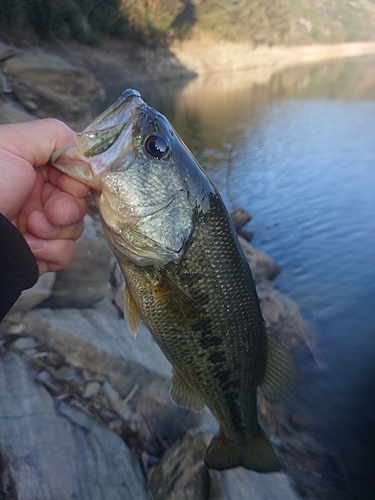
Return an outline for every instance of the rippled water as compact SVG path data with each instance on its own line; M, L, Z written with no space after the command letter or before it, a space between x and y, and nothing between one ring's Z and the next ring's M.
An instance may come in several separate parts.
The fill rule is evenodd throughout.
M278 287L297 302L311 327L326 365L322 372L308 356L300 358L303 386L302 403L312 416L316 430L340 458L354 497L360 499L375 498L371 483L375 474L375 431L374 427L375 389L375 59L367 57L292 68L273 75L266 72L239 73L235 75L218 75L186 82L164 83L140 89L147 102L166 114L216 184L229 208L236 205L246 208L253 216L254 244L268 252L283 269L276 281Z

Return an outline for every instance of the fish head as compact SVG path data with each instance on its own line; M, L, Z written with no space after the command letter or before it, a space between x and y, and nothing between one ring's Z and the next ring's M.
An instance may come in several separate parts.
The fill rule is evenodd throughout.
M214 188L194 158L165 117L145 103L136 90L126 90L119 99L96 119L82 132L77 134L70 143L56 151L51 158L51 163L58 169L91 187L100 212L106 237L117 258L125 257L139 266L155 265L159 266L181 259L193 240L195 231L201 217L209 208L209 195L214 192Z

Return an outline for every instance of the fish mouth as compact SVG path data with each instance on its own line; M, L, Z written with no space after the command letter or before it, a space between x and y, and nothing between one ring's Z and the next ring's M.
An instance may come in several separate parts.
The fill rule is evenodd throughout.
M79 133L66 145L59 149L51 156L50 163L59 170L97 190L101 190L101 176L110 170L117 169L120 161L131 162L135 155L132 136L132 127L141 107L144 103L139 92L132 89L127 89L122 94L113 104L100 115L83 131Z

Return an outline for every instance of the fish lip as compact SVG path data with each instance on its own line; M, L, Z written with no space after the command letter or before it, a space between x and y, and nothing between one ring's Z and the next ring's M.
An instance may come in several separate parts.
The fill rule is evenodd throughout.
M121 96L108 108L95 119L83 132L83 133L96 130L101 130L113 127L122 123L126 124L133 120L140 107L145 104L141 97L141 95L137 90L131 89L127 89L123 91Z

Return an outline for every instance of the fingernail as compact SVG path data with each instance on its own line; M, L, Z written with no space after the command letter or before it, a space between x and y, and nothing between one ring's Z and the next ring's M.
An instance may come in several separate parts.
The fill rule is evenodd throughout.
M42 249L45 245L46 242L44 240L36 239L27 239L27 242L32 251L34 251Z
M77 220L79 216L79 209L77 205L73 202L65 202L62 207L60 211L59 218L59 223L62 227L63 226L71 224Z

